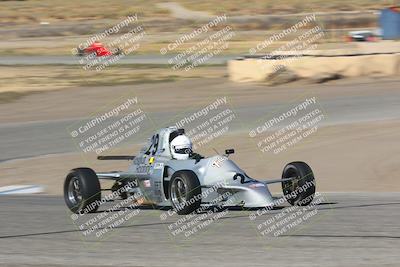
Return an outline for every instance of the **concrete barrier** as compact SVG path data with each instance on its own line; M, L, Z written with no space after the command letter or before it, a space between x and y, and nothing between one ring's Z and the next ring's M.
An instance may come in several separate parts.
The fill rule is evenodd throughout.
M306 78L314 79L315 77L326 76L354 77L361 76L394 76L400 74L400 53L393 53L389 54L371 54L347 56L312 56L308 55L302 56L295 56L277 59L247 58L236 60L232 60L228 62L228 71L231 80L237 82L260 82L267 81L276 73L284 69L293 73L299 78Z

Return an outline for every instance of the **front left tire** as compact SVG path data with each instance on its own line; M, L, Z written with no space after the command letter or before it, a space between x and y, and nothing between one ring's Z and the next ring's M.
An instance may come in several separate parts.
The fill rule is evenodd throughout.
M201 202L201 186L198 178L196 174L191 171L184 170L182 171L177 171L172 175L169 187L169 197L173 207L179 215L184 215L189 214L195 211L200 208Z
M67 176L64 183L64 197L66 204L71 211L75 213L91 213L96 212L99 206L101 199L101 189L99 180L96 173L92 169L88 168L77 168L71 170Z

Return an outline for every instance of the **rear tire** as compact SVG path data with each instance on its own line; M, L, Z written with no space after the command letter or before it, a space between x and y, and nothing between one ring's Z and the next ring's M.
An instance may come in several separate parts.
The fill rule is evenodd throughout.
M84 56L85 52L85 50L78 47L77 50L77 54L76 55L81 57Z
M282 174L282 178L296 177L295 179L288 181L282 181L282 190L285 197L288 202L292 205L305 206L309 205L312 201L314 197L315 191L315 179L312 171L310 167L306 163L302 162L291 162L285 166Z
M101 189L99 180L96 174L92 169L88 168L77 168L70 171L65 180L64 185L64 197L66 204L71 211L75 213L91 213L97 211L99 204L101 200Z
M113 54L116 55L122 55L123 54L123 50L119 48L115 48L117 49L114 49Z
M200 208L201 202L201 188L200 183L195 173L191 171L179 171L174 173L171 179L169 187L169 197L171 201L173 207L179 215L184 215L189 214L195 211Z
M115 182L112 187L111 190L113 193L116 193L125 186L127 185L127 182L125 181L115 181ZM128 192L124 191L126 190L121 190L119 194L118 194L120 198L124 200L128 198Z

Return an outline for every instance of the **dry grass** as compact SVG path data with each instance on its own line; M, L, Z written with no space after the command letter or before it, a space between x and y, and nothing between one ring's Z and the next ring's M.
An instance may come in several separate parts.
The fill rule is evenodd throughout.
M47 38L26 38L23 43L18 39L11 39L0 45L0 55L4 55L8 56L13 55L71 55L71 49L75 47L81 42L85 41L88 37L82 36L79 38L67 38L63 37ZM280 31L253 31L250 35L248 32L235 29L235 36L230 40L227 49L222 50L220 54L230 55L247 54L250 48L254 47L259 43L263 41L273 34ZM157 40L149 36L145 37L139 49L129 55L134 56L138 54L160 54L160 49L166 46L179 36L175 34L158 36ZM343 41L343 33L331 32L326 34L324 38L320 40L319 49L332 49L332 43ZM195 38L179 46L173 53L180 53L195 45L206 37L206 35L201 35L200 38ZM277 41L270 45L264 52L272 51L285 44L285 41L295 39L291 34L288 38ZM113 38L107 38L102 41L107 44L112 42Z
M206 66L198 67L190 71L175 71L166 65L115 65L99 72L93 71L86 71L78 66L66 66L62 65L58 66L43 65L41 66L0 66L0 78L2 82L0 85L0 103L4 103L13 101L31 93L75 87L84 86L103 86L127 84L153 83L174 81L197 78L216 78L226 76L226 68L221 66Z
M136 0L131 2L120 0L115 0L111 1L107 0L88 0L84 1L76 0L71 0L67 1L61 0L29 0L25 1L2 1L3 8L0 11L1 23L19 24L30 23L45 21L49 22L93 20L104 19L118 19L127 15L136 13L151 16L165 16L167 12L152 5L150 5L148 0Z
M257 0L248 0L244 1L238 0L234 0L230 1L218 1L218 12L226 12L232 15L241 15L245 14L249 15L262 14L280 14L295 13L312 12L316 11L320 12L366 10L376 10L389 5L392 5L394 1L388 0L354 0L350 1L340 0L333 0L329 1L325 0L286 0L284 1L268 0L261 1ZM209 0L207 1L183 0L177 1L178 2L187 8L192 8L195 6L197 10L202 11L215 12L216 1Z
M145 17L155 19L162 19L169 16L169 11L155 6L162 1L150 0L137 0L133 1L115 0L111 1L107 0L85 0L87 1L73 0L66 1L60 0L28 0L24 1L2 1L2 8L0 12L1 23L13 24L30 23L45 21L53 22L60 21L73 21L88 20L111 19L118 19L129 14L137 13ZM354 0L350 1L338 0L327 1L325 0L288 0L284 1L268 0L261 1L257 0L249 0L245 1L241 0L224 1L208 0L203 1L187 0L175 0L179 3L189 9L208 12L212 14L228 12L231 15L247 15L260 14L312 12L316 10L321 11L339 11L362 10L380 9L385 6L392 5L394 1L390 0Z
M141 54L158 54L161 47L175 40L179 35L190 32L202 25L204 21L181 20L173 18L167 9L161 8L156 5L160 1L152 0L139 0L135 1L117 0L90 0L82 1L40 0L8 1L0 0L2 7L0 11L0 24L3 38L0 42L0 55L69 55L71 49L90 36L103 31L119 22L130 14L138 13L139 23L143 25L148 35L144 38L142 47L137 52ZM384 0L356 0L352 1L336 0L329 1L323 0L289 0L283 1L267 0L263 1L255 0L244 1L240 0L225 1L207 0L203 1L185 0L176 0L182 5L190 10L206 12L211 15L226 13L229 17L245 15L266 15L311 12L353 11L376 10L391 5L394 1ZM263 40L273 31L279 31L291 26L299 20L299 16L279 16L277 17L262 17L239 20L227 21L237 34L224 54L242 54L247 52L252 45ZM331 15L318 17L318 23L326 29L334 29L376 27L377 23L376 15L372 14ZM180 47L179 53L186 47L194 44L195 40ZM344 36L336 36L333 41L342 41ZM41 25L40 22L48 22L48 25ZM120 31L128 30L128 26ZM242 34L240 32L253 34Z

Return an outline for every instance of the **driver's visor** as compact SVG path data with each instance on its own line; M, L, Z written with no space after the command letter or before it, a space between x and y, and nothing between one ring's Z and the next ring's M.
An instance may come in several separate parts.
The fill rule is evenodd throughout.
M175 153L180 154L190 154L192 152L191 148L174 148Z

